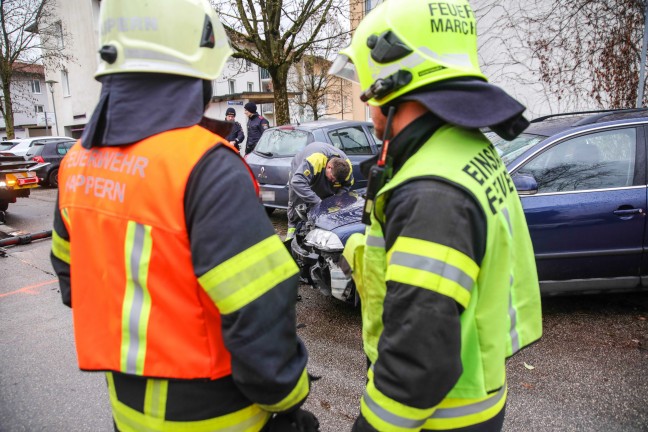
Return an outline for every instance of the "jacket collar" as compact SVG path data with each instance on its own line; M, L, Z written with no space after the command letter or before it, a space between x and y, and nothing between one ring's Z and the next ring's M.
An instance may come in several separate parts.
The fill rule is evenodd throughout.
M187 77L158 74L134 73L107 75L99 78L102 84L100 98L91 118L84 130L81 140L82 146L88 148L99 146L118 146L131 144L151 136L168 130L187 127L197 124L202 118L205 106L204 97L203 80Z

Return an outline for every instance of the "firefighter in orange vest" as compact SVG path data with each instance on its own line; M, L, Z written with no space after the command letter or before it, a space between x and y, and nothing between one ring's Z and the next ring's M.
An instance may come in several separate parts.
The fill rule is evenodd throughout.
M269 222L257 198L258 187L245 163L224 139L232 124L203 118L204 109L211 97L211 81L218 77L231 51L223 26L206 0L159 0L152 2L105 0L100 3L101 59L96 77L102 84L99 102L80 140L74 145L61 165L59 194L54 219L52 262L59 279L63 302L72 308L79 367L84 371L105 371L116 430L123 431L203 431L318 430L317 418L300 407L309 393L306 349L296 333L295 301L297 297L298 269Z

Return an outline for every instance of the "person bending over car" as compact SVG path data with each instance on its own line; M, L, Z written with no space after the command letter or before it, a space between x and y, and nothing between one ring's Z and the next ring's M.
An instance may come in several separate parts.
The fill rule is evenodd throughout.
M288 228L286 240L290 240L294 235L296 225L300 218L296 208L301 204L305 204L309 209L320 203L326 197L343 192L349 191L354 182L351 162L343 151L329 144L321 142L312 142L294 156L291 165L291 176L289 180L288 221Z

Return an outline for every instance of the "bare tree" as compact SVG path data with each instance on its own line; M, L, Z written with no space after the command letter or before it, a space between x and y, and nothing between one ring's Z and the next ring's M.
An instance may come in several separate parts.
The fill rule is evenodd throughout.
M0 114L4 117L8 139L14 137L14 101L17 95L13 93L25 87L12 85L13 81L31 77L35 65L47 66L59 62L67 62L73 60L63 53L64 41L69 37L62 27L61 23L52 18L56 0L0 0L0 78L2 89L0 108Z
M489 34L489 42L501 44L501 54L490 66L504 74L510 73L511 65L515 65L516 76L507 76L522 85L541 86L546 98L555 101L554 105L573 108L577 107L626 108L634 106L637 95L641 45L643 33L645 0L511 0L498 8L498 18L485 32ZM484 7L492 7L498 3L487 0L477 0Z
M343 119L345 114L350 114L352 110L351 91L351 86L349 82L329 75L328 71L332 60L341 49L349 44L349 33L337 21L331 20L324 25L320 31L320 37L306 49L301 61L293 67L293 73L289 74L288 89L300 94L292 100L303 111L311 111L313 120L317 120L324 115L335 116L340 115Z
M234 57L245 59L267 70L271 76L277 125L289 123L289 112L287 83L290 67L300 62L309 47L326 38L320 32L329 20L349 20L349 9L352 3L360 0L211 0L219 13L223 22L227 29L235 52Z

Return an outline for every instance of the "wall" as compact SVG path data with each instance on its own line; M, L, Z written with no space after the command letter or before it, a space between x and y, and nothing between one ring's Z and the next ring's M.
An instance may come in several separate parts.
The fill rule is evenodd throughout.
M68 73L69 95L63 95L63 77L61 69L51 70L46 70L46 79L58 81L54 86L54 98L58 124L58 134L75 137L80 137L83 127L89 120L97 102L100 90L100 84L93 78L98 64L97 48L99 44L98 26L99 6L100 2L96 0L59 0L57 14L61 19L64 29L72 35L65 43L66 51L75 55L76 61L69 63L64 66Z

